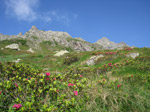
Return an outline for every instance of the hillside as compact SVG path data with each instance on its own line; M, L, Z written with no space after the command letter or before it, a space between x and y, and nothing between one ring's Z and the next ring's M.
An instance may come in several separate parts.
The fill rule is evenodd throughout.
M52 46L48 50L49 42L41 43L41 49L43 50L33 53L27 52L28 46L26 46L26 41L15 39L11 40L12 41L19 44L21 50L14 50L8 49L0 50L0 81L0 102L1 106L0 111L25 111L23 110L30 111L72 111L87 112L108 111L112 112L113 111L118 112L135 111L139 112L143 111L149 111L150 103L149 96L150 92L149 89L150 83L149 79L150 61L150 48L127 48L120 50L107 50L91 51L81 52L69 51L69 53L61 56L54 56L55 52L63 49L64 48ZM1 47L10 44L9 40L5 40L0 43ZM16 64L11 62L18 59L22 59ZM16 105L19 106L17 110ZM134 57L135 54L138 57ZM47 74L50 73L50 76Z
M20 37L15 36L13 37L9 36L2 38L1 36L0 47L0 111L8 111L12 112L16 111L20 112L25 111L31 112L35 111L54 112L61 112L59 111L72 112L141 112L150 111L150 88L150 48L129 48L126 44L122 43L117 44L108 40L107 38L102 38L93 44L87 42L81 38L72 38L69 34L62 32L42 31L33 26L30 30ZM47 37L47 35L52 34L58 38L51 36ZM72 48L69 46L73 43L75 43ZM83 46L78 47L78 43Z

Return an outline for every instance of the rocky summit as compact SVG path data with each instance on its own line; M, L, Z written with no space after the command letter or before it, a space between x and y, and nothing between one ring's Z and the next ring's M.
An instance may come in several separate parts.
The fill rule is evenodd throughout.
M29 47L37 50L40 49L40 43L44 42L46 41L51 43L51 46L63 46L67 48L71 48L72 50L79 51L90 51L104 49L119 49L124 47L127 46L126 44L122 42L123 43L115 43L110 41L105 37L99 40L95 43L91 43L86 41L79 37L75 38L72 38L67 32L53 31L47 31L39 30L36 26L32 26L31 29L24 34L20 33L17 35L6 35L0 34L0 41L14 39L22 39L27 40L27 44Z
M108 38L104 37L102 38L96 42L94 43L100 45L101 46L105 49L120 49L126 46L127 47L129 46L124 43L125 42L117 43L111 42Z

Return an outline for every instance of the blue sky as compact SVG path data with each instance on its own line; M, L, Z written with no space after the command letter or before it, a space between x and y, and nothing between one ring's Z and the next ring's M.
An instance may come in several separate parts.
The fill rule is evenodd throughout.
M73 37L81 37L87 41L91 42L95 42L101 38L106 37L113 41L118 43L122 41L126 43L131 46L144 47L150 47L150 0L0 0L0 33L5 34L12 35L12 34L16 35L20 32L24 33L30 29L32 25L36 25L38 29L42 30L46 30L63 31L67 32Z

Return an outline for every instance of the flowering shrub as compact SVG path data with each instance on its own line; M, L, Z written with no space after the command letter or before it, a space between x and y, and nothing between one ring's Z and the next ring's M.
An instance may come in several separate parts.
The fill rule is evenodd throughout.
M104 54L109 55L117 54L117 52L107 52Z
M75 62L79 61L79 57L76 55L69 54L69 56L68 54L64 60L63 64L68 65L70 65Z
M15 104L14 103L13 108L17 108L15 109L17 110L21 107L23 106L20 104Z
M108 63L108 66L111 67L112 65L112 63Z
M133 49L129 47L127 48L124 49L128 51L132 50Z
M119 84L118 83L117 88L120 88L121 86L121 84Z
M76 103L81 99L77 97L84 95L85 94L81 94L82 90L85 86L86 82L86 78L85 78L79 74L50 74L50 72L44 73L40 73L43 72L35 69L34 69L27 65L21 64L15 64L12 63L8 64L1 64L0 69L0 97L1 111L15 111L13 110L22 111L73 111L78 111L79 108L82 108L78 105L81 103Z
M77 96L78 95L78 91L74 91L74 95Z
M46 76L50 76L50 73L48 72L47 71Z

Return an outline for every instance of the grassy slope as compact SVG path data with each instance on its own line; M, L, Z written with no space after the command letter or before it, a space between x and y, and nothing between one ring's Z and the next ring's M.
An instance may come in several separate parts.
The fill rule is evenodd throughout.
M101 52L101 53L105 54L105 52L109 52L111 51L102 51L86 52L82 52L77 54L79 58L80 60L71 65L77 67L80 66L80 69L88 68L86 69L90 72L83 72L84 77L88 77L88 81L87 88L83 91L90 96L88 102L84 102L84 107L88 108L81 111L98 112L103 112L107 111L114 112L121 111L128 112L126 111L133 112L131 111L141 112L150 111L150 91L149 87L150 83L149 78L150 72L150 49L146 48L136 48L132 50L122 50L118 51L114 50L112 52L118 52L114 55L107 55L103 58L98 60L94 66L87 66L82 63L94 54L93 53ZM48 71L54 72L63 71L67 68L69 70L70 65L63 65L63 61L66 55L59 57L54 56L55 52L66 48L58 47L54 47L50 46L50 43L43 43L41 46L43 50L34 54L23 51L1 50L0 51L0 61L3 62L7 61L11 61L18 58L22 59L21 63L29 64L36 68L48 68ZM119 65L116 67L108 68L107 72L97 72L94 70L97 70L105 64L108 65L108 63L117 64ZM134 59L127 58L125 55L133 52L137 52L141 54L138 58ZM4 47L9 42L0 43L0 47ZM23 50L28 48L24 45L22 45ZM75 52L72 52L72 55L76 54ZM116 85L122 85L119 87Z

